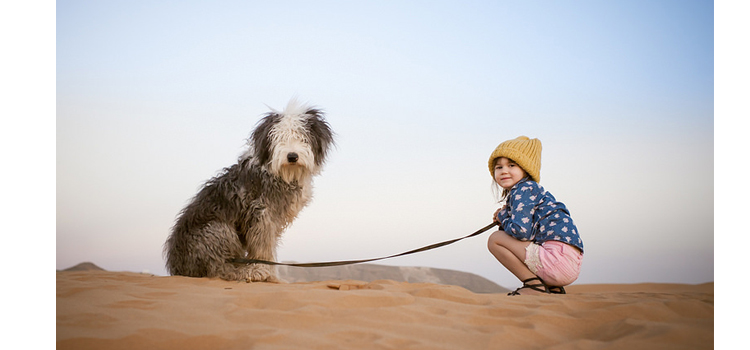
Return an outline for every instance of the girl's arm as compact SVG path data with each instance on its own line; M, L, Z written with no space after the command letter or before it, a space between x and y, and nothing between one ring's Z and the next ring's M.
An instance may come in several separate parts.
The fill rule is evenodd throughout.
M533 214L536 206L542 198L542 189L534 182L525 182L516 187L508 198L506 206L499 211L498 218L504 231L519 240L526 241L533 239Z

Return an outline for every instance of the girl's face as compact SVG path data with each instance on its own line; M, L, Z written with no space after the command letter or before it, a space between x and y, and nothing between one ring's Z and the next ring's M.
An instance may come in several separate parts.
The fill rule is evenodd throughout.
M511 160L505 157L501 157L496 160L494 170L494 177L496 182L504 189L509 189L511 188L522 179L527 176L526 172L519 166Z

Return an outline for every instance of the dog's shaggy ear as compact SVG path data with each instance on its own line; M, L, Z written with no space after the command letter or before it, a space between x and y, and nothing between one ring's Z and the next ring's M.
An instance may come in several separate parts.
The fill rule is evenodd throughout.
M253 156L256 160L257 164L265 164L269 162L272 156L271 153L271 138L270 134L274 125L276 124L281 117L277 112L269 112L266 116L261 119L251 135L250 145L252 145L254 152Z
M334 136L329 124L325 120L323 116L323 112L317 109L310 108L305 114L309 117L306 119L305 126L311 135L317 136L310 139L311 147L314 153L316 166L320 166L325 162L329 149L334 143Z

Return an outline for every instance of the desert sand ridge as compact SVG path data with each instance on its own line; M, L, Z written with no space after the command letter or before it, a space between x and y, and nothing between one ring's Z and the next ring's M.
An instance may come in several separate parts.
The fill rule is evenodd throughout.
M454 270L424 267L391 266L376 264L358 264L353 265L317 268L303 268L283 266L277 266L279 276L287 282L308 282L330 280L345 280L350 279L368 282L386 279L401 282L410 282L414 283L425 282L439 284L460 286L476 293L506 293L510 291L485 278L475 274Z

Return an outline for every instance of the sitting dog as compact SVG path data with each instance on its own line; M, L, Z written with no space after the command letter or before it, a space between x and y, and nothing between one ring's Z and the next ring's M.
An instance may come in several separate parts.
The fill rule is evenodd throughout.
M334 142L334 135L321 110L291 100L283 112L271 111L260 120L248 140L248 149L239 158L237 163L223 170L221 174L207 181L198 193L180 213L164 246L167 270L170 274L197 277L217 277L226 280L279 282L274 267L260 264L233 264L228 261L235 259L255 259L276 261L276 249L280 236L312 198L312 177L318 175Z

